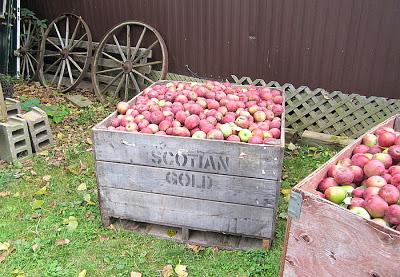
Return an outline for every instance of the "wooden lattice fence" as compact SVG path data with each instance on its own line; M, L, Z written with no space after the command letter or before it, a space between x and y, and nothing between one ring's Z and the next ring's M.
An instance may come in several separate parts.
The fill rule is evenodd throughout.
M320 88L313 90L306 86L301 86L296 88L291 84L286 83L282 85L275 81L266 82L261 79L257 79L253 80L248 77L238 77L233 75L227 81L238 84L245 85L280 87L285 90L286 96L286 128L294 130L294 132L300 134L305 131L309 131L343 137L356 138L363 134L373 126L383 121L393 115L400 113L400 100L390 99L378 97L368 97L355 94L348 94L338 91L329 92ZM169 73L166 78L170 80L187 81L204 81L198 78Z

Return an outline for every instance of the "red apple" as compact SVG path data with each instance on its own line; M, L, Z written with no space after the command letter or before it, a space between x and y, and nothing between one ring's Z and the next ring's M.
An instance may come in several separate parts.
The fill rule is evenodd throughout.
M395 225L399 225L400 223L400 205L396 204L389 206L385 212L384 216L384 220L391 224Z
M363 198L366 199L371 196L376 195L378 195L380 188L378 187L369 187L366 189L365 190L363 194Z
M243 116L239 116L235 121L235 124L240 127L244 129L247 129L250 125L249 119L247 117Z
M120 126L121 120L118 118L114 118L111 122L111 126L115 127L115 128L119 126Z
M381 188L378 194L381 198L385 200L389 205L391 204L395 204L399 200L400 194L399 190L393 185L389 184L387 184Z
M350 209L354 207L363 207L364 205L365 200L362 198L357 197L353 197L351 200L350 206L348 208Z
M371 147L377 144L377 137L373 134L368 134L364 136L362 142L363 140L363 144L368 145L366 146Z
M119 114L126 114L126 113L129 108L129 104L126 102L119 102L117 105L117 110Z
M254 118L256 122L264 122L266 119L266 114L262 111L256 111L253 115Z
M348 167L353 164L352 163L352 162L350 158L344 158L340 160L337 162L337 165L340 165Z
M185 119L184 123L185 127L189 129L190 130L196 128L198 125L199 127L200 119L197 115L193 114L192 114Z
M384 199L377 195L373 195L365 199L364 207L373 218L382 217L385 215L385 211L388 209L388 205Z
M369 163L370 159L364 154L358 153L354 155L353 155L351 159L353 165L359 166L359 167L363 168L368 161Z
M383 153L378 153L373 155L373 159L376 160L380 161L384 164L385 168L389 168L392 164L392 159L391 155Z
M190 115L191 114L199 115L202 111L203 113L203 108L198 104L194 103L196 104L192 104L189 108Z
M385 167L383 163L377 160L369 160L365 165L363 169L366 176L369 177L376 175L379 176L383 174L385 170Z
M326 189L333 186L337 186L338 185L335 180L335 179L331 177L327 177L323 179L322 179L319 184L317 189L324 193Z
M241 141L239 136L235 135L230 135L226 140L228 141L239 142Z
M272 134L273 138L278 139L279 139L281 135L281 131L279 129L275 128L271 128L268 132Z
M138 126L137 124L133 122L129 122L125 127L126 131L131 132L136 131L138 130Z
M392 176L396 174L400 174L400 165L393 165L395 166L391 166L389 169L389 174L393 175Z
M141 133L150 134L154 134L154 133L152 129L148 127L145 127L141 129L140 132Z
M394 160L399 161L400 159L400 144L398 144L396 145L390 146L390 147L388 151L389 154Z
M394 174L393 176L392 174L391 183L391 184L397 187L400 186L400 174Z
M261 136L252 136L248 141L248 143L253 144L263 144L264 138Z
M364 174L363 169L360 167L355 165L351 165L350 167L349 165L350 170L353 172L354 178L353 182L358 183L359 183L363 180Z
M164 115L162 111L153 111L150 116L150 120L149 121L154 124L158 124L162 121L164 120Z
M357 187L359 188L355 188L352 192L352 196L362 198L365 191L365 189L361 187Z
M205 132L201 131L196 131L192 136L193 138L200 139L206 139L207 135Z
M220 130L216 129L213 129L207 133L207 137L208 139L219 140L224 140L224 136L222 132Z
M370 148L368 151L368 153L373 154L380 153L382 152L382 148L378 145L375 145L371 147Z
M383 177L379 176L371 176L366 180L365 185L368 187L378 187L380 188L386 185L387 185L387 183L385 179Z
M173 127L173 131L172 129L173 135L177 136L186 137L190 137L190 131L185 127Z
M352 183L354 179L354 175L351 169L345 166L337 165L339 166L336 166L334 171L333 172L333 176L332 176L338 184L345 185L351 184Z
M370 148L366 145L361 144L359 145L358 145L354 148L353 153L353 155L356 154L360 153L361 154L367 153L369 149Z
M394 133L390 132L384 132L378 136L378 144L382 147L389 147L393 145L394 145L396 139L396 135Z

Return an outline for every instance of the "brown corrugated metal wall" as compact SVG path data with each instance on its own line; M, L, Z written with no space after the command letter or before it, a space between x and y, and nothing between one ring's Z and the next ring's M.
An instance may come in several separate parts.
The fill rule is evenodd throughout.
M312 88L320 87L324 89L395 98L400 98L400 0L192 0L58 0L27 0L22 3L43 18L52 19L63 12L73 12L82 16L91 28L95 40L99 41L104 33L115 24L127 20L140 20L156 27L164 37L169 51L171 72L190 75L188 68L202 77L215 78L225 78L231 74L291 83L296 86L306 85Z

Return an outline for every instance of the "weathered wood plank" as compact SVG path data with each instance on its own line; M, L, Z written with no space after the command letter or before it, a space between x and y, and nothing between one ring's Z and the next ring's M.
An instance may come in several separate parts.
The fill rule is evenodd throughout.
M235 204L186 198L173 196L156 194L104 187L99 190L101 204L108 216L117 218L126 219L143 222L153 223L199 230L211 231L262 238L271 238L273 235L274 210L269 208L252 207Z
M301 142L304 144L318 146L332 146L341 147L346 146L354 142L354 139L352 139L345 137L336 136L320 133L309 131L305 130L307 131L304 131L301 137Z
M346 209L315 195L317 186L321 179L325 177L329 167L341 159L351 156L353 149L362 142L362 136L349 145L321 167L294 187L293 191L300 193L303 197L299 219L290 218L287 225L283 260L281 266L281 276L308 276L310 272L319 272L319 276L342 276L344 271L347 276L398 276L397 268L400 257L400 233L390 228L381 226L371 221L353 214ZM393 127L400 117L396 115L369 130L368 133L372 133L381 127Z
M191 171L132 165L99 161L95 163L98 180L98 186L103 187L118 188L122 189L186 197L200 199L263 207L275 208L277 204L277 191L279 191L279 181L239 177L216 174L202 173ZM120 176L124 176L122 180Z
M338 206L313 196L306 196L303 203L302 210L299 220L291 220L290 231L288 238L287 252L284 261L283 276L311 276L310 273L317 272L319 276L399 276L398 272L400 257L400 233L381 226L354 214Z
M223 141L202 140L170 136L150 135L137 133L119 132L95 128L94 131L94 139L95 143L94 150L97 161L107 161L168 168L187 170L237 176L251 177L274 180L279 180L281 176L281 165L283 157L283 149L278 146L256 145Z
M262 239L225 234L213 232L202 231L186 229L187 228L177 228L169 226L124 220L119 220L113 223L114 227L132 231L138 233L156 236L157 237L182 243L186 243L208 247L217 247L218 249L233 250L249 250L258 248L268 250L270 247L271 240L267 239ZM171 230L176 231L175 235L171 236Z

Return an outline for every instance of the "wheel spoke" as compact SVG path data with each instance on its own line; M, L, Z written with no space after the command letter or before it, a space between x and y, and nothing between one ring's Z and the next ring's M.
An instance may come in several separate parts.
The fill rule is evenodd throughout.
M58 63L61 59L61 57L58 58L58 59L45 70L44 73L46 73Z
M134 64L136 62L146 55L148 55L148 54L153 47L160 42L157 40L155 41L147 48L136 57L133 61Z
M81 22L81 21L80 17L74 29L73 33L71 37L70 44L69 42L68 48L70 45L71 47L74 42L79 26Z
M29 46L30 37L31 33L31 21L29 20L28 30L26 38L26 42L25 40L27 46Z
M61 52L63 50L51 40L48 38L45 39L49 42L51 43L49 44L52 44L55 48Z
M97 71L96 74L101 74L110 72L119 71L123 69L121 68L113 68L104 70L100 71Z
M70 55L83 56L87 56L87 52L69 52Z
M73 80L72 72L70 64L70 61L68 60L66 60L66 63L69 76L71 82L71 86L74 82L74 78Z
M31 57L35 62L37 65L38 63L37 59L31 54L31 53L27 52L27 55Z
M22 27L23 31L23 35L21 36L21 40L23 43L21 44L26 45L26 27L25 22L23 22Z
M128 99L129 89L129 80L128 75L125 75L125 89L124 100L126 101Z
M69 56L68 57L68 61L69 59L71 63L82 73L83 69Z
M27 79L30 79L30 72L29 63L27 59L27 57L25 54L24 59L26 64L27 72Z
M53 53L51 54L45 54L44 57L53 57L60 56L60 54L58 53Z
M133 68L137 68L141 67L154 65L158 64L162 64L162 61L155 61L151 62L142 64L137 64L133 65Z
M30 66L32 70L32 75L36 74L35 73L35 69L31 60L29 56L26 56L28 60Z
M114 34L113 37L113 38L119 52L124 62L125 60L126 62L126 59L125 54L124 54L117 38Z
M138 71L133 69L132 72L133 72L140 76L148 81L152 84L156 83L155 82L143 74Z
M134 60L137 53L139 49L139 48L144 36L147 29L145 26L140 36L136 45L132 54L132 55L131 59Z
M60 70L60 75L57 87L57 89L60 89L62 80L64 74L66 61L64 60L63 59L62 65L61 72Z
M102 52L102 54L109 58L117 63L122 65L123 63L123 62L112 56L105 52Z
M61 68L62 63L61 61L57 68L55 75L54 75L52 80L50 84L54 84L55 81Z
M115 76L110 83L109 82L105 88L104 88L100 94L103 94L116 80L124 73L122 72L121 72Z
M135 78L133 73L131 72L130 71L129 75L134 85L136 90L137 90L138 93L140 93L140 88Z
M25 76L25 72L24 74L25 68L25 63L23 57L21 60L20 73L24 79Z
M66 32L65 45L66 47L70 44L68 42L69 36L69 18L67 15L66 20Z
M124 82L125 77L126 78L124 74L120 81L117 88L114 92L114 93L113 97L116 98L118 96L122 86Z
M62 39L58 28L56 24L57 23L54 23L54 27L56 31L58 37L61 44L62 48L65 48L64 43Z
M127 28L127 56L126 54L127 59L129 59L131 50L131 41L130 26L128 23Z
M83 39L87 34L85 34L87 33L83 34L77 42L76 42L70 47L69 51L72 51Z

